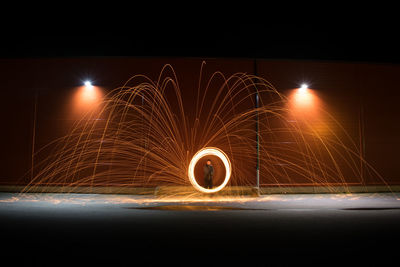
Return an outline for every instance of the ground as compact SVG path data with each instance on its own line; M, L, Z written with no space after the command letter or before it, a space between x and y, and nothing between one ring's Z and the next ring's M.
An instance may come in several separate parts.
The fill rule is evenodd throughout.
M48 265L55 266L66 263L70 265L93 265L97 264L139 266L167 264L191 266L196 265L208 266L212 265L225 266L239 265L244 266L285 266L299 263L322 266L333 264L337 265L372 264L383 265L393 262L398 252L400 213L400 194L395 193L375 194L340 194L264 195L260 197L187 199L183 198L157 198L150 196L83 194L28 194L0 193L0 219L2 250L2 260L9 259L17 265Z

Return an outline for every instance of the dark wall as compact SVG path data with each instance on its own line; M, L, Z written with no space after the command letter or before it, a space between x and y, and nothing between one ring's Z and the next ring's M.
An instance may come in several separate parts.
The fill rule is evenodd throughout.
M397 167L397 152L400 148L400 144L398 138L400 131L397 121L400 113L396 107L400 78L400 66L396 65L370 64L344 63L335 62L285 61L260 61L259 66L259 74L274 84L280 90L297 87L302 81L306 82L317 92L323 103L325 109L329 111L343 127L353 140L360 151L360 155L364 157L368 163L379 172L386 181L396 184L400 183L400 172ZM363 173L363 179L366 184L381 184L382 180L373 173ZM355 177L345 177L350 181ZM345 141L344 136L341 140Z
M165 58L154 59L136 58L69 58L55 59L0 59L1 97L0 109L2 114L1 155L2 171L0 175L0 184L27 183L30 178L29 172L32 165L32 147L37 152L55 139L66 135L74 121L71 117L68 102L72 96L76 87L81 86L83 81L89 78L106 92L123 85L125 81L135 74L145 74L155 80L164 64L171 64L174 68L184 95L188 99L194 99L198 83L200 68L202 60L194 58L173 59ZM397 92L400 84L400 67L396 65L388 65L328 62L294 61L278 61L258 60L256 73L269 81L282 93L286 93L306 81L318 94L326 109L330 111L353 139L361 155L391 184L400 184L400 171L397 167L397 152L400 148L400 128L398 124ZM214 71L221 71L227 76L237 72L255 73L254 61L249 59L207 59L203 74L207 79ZM364 182L368 184L382 183L376 177L365 175ZM40 159L33 157L33 164Z

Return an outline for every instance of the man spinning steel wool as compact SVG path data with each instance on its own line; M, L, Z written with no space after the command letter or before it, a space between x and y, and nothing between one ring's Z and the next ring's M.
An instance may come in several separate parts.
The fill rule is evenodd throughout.
M212 165L212 164L211 160L208 159L206 163L206 165L204 165L204 178L205 188L210 189L212 189L213 185L213 180L214 168Z

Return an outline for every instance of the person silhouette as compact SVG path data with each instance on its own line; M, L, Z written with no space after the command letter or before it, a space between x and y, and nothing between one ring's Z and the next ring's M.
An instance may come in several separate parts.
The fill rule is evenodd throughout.
M204 171L204 178L205 188L208 189L212 189L213 185L213 180L214 168L210 159L208 159L203 169Z

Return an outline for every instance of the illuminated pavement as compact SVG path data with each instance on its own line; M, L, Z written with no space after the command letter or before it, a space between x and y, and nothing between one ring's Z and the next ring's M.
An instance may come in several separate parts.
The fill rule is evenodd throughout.
M108 263L112 266L124 264L131 266L139 262L157 266L161 263L173 263L177 265L213 265L210 263L241 265L255 264L259 266L275 263L282 265L298 262L322 266L333 263L343 265L352 263L380 264L393 262L398 253L400 230L400 194L373 194L267 195L257 198L246 198L236 199L218 198L190 200L176 199L157 199L147 196L71 194L24 194L0 193L0 215L1 239L4 246L1 250L3 259L9 257L16 263L45 264L55 266L59 263L77 264L84 263Z

